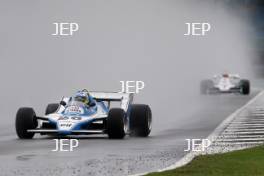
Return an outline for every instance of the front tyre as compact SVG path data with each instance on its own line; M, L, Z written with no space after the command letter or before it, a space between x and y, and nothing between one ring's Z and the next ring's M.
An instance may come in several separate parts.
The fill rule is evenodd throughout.
M202 80L200 84L200 91L201 95L205 95L210 93L210 88L211 90L214 86L214 84L212 80Z
M33 138L34 134L27 131L27 130L31 129L35 129L37 126L38 125L35 112L32 108L21 108L17 111L16 118L16 132L18 137L22 139L29 139Z
M243 95L247 95L250 94L250 81L245 79L240 81L241 88L241 92Z
M126 114L124 110L120 108L111 108L108 114L107 123L107 129L108 135L110 139L123 139L126 133Z
M130 134L133 136L146 137L150 134L152 125L152 113L150 108L148 105L140 104L133 104L135 105L131 105L130 118Z

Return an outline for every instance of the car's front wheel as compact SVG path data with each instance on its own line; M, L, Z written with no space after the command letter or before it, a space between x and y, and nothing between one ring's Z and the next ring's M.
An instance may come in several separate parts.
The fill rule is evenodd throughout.
M202 80L200 84L200 93L203 95L209 94L210 93L210 89L213 88L214 84L212 80Z
M241 83L241 92L243 95L247 95L250 94L250 81L248 80L241 80L240 85Z
M34 129L37 127L38 123L36 117L35 111L31 108L27 108L28 107L24 108L20 108L17 112L16 117L16 132L19 138L24 139L29 139L33 138L34 134L35 133L28 132L29 129Z
M120 108L111 108L108 114L107 123L107 132L110 139L121 139L125 137L127 127L126 114L124 110Z

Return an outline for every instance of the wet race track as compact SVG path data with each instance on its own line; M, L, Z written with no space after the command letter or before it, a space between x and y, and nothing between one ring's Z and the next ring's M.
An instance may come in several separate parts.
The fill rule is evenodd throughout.
M237 73L243 78L250 79L254 77L250 63L255 56L248 35L248 24L241 19L232 16L232 12L228 13L223 7L209 1L204 4L194 0L187 1L183 0L171 1L160 0L130 1L85 0L76 2L70 1L48 1L0 1L0 19L4 25L0 30L0 83L0 176L39 176L43 175L62 176L96 176L107 175L122 176L161 169L174 163L184 156L184 150L187 146L185 139L200 138L205 138L230 114L250 100L258 92L252 83L252 93L248 96L232 94L205 96L200 95L200 81L212 78L214 74L231 73ZM107 135L83 136L72 136L79 140L79 146L71 152L53 152L55 141L50 137L37 135L31 140L18 140L15 131L15 116L19 107L33 107L38 116L42 116L48 103L58 103L63 96L71 96L78 90L87 89L91 91L121 91L120 81L143 81L145 86L134 98L134 103L147 104L151 107L153 118L153 128L149 138L137 138L127 137L122 140L109 140ZM185 36L188 22L207 22L212 24L212 31L205 36ZM51 35L56 31L54 23L65 23L63 22L78 24L80 29L72 35L66 36Z
M186 138L206 138L222 120L253 97L258 92L256 91L249 96L235 95L218 95L201 97L205 106L198 109L191 115L181 120L179 116L175 120L170 122L175 125L172 129L165 126L160 126L156 124L151 134L148 138L137 138L127 137L122 140L110 140L105 136L98 135L77 137L80 145L71 152L54 152L50 150L55 149L55 141L50 137L35 135L34 140L19 140L16 136L14 130L14 125L10 126L4 126L0 131L0 160L5 161L0 164L1 175L5 175L9 176L16 175L77 175L126 175L157 170L173 164L185 154L184 150L187 146ZM153 116L154 121L161 117ZM183 120L187 123L182 123ZM74 135L72 138L76 138Z

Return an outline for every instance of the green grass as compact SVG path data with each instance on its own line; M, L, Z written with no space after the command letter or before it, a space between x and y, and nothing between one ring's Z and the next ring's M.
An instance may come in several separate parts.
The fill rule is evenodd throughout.
M223 154L205 155L196 157L193 161L185 166L176 169L158 173L151 173L146 176L264 176L264 146L260 146L262 147L257 147Z

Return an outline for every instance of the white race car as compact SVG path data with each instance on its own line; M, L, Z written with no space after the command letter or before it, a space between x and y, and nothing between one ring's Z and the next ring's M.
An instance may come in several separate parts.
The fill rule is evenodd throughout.
M201 81L200 90L202 95L203 94L207 94L226 93L239 93L244 95L248 95L250 92L250 81L246 79L241 79L239 75L237 74L222 74L220 75L213 75L215 76L211 79Z
M151 110L148 105L140 104L132 104L133 98L133 94L126 93L104 92L89 92L95 101L93 106L89 107L83 103L77 101L72 97L63 97L60 103L55 103L47 105L45 116L37 116L33 108L25 107L19 109L16 116L16 131L19 138L24 139L32 139L35 133L39 133L42 135L46 135L51 134L63 136L68 135L77 135L100 134L108 134L109 138L121 139L127 134L135 136L147 137L151 130L151 123L152 119ZM120 102L119 106L111 107L110 103L114 101Z

